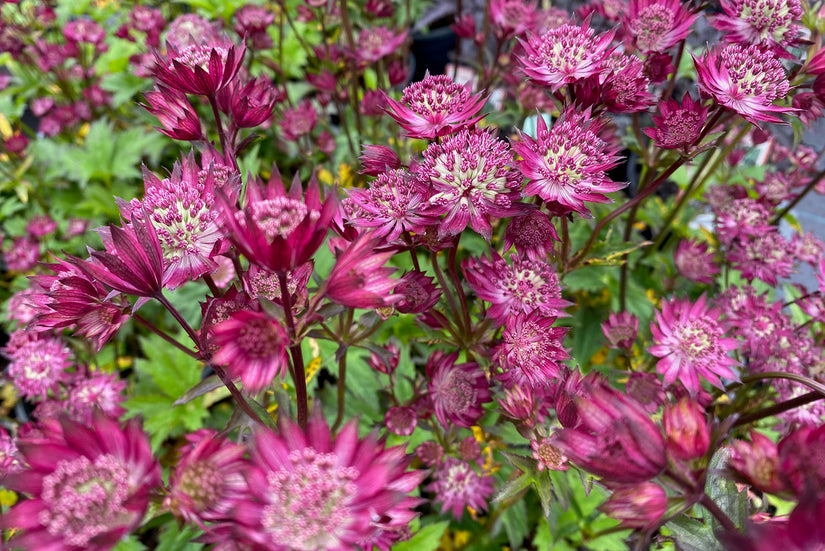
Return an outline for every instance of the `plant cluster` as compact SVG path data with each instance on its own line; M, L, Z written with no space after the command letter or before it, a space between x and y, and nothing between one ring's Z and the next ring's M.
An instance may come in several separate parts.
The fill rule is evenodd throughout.
M524 0L498 0L455 7L456 63L446 72L408 83L412 28L423 7L412 1L282 0L236 7L230 0L191 0L190 7L24 0L3 3L0 36L7 74L0 77L2 288L8 328L0 405L0 526L9 549L102 550L427 549L816 549L825 544L825 346L825 244L794 221L791 210L810 192L825 194L821 153L798 142L825 109L825 8L794 0L726 1L713 14L705 4L672 0L595 0L570 13ZM702 24L717 33L717 43L695 47L693 37ZM815 274L807 285L789 279L805 264Z

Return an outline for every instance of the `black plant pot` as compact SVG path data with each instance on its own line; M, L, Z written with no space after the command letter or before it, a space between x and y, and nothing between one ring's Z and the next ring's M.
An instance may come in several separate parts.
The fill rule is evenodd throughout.
M412 83L422 80L427 72L433 75L444 74L447 65L450 61L450 54L455 51L456 41L456 34L450 26L445 26L426 33L414 33L411 48L411 52L413 56L415 65L412 78Z

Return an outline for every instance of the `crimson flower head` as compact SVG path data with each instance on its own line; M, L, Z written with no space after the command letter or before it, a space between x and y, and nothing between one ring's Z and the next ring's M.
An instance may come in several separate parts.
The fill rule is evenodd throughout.
M281 98L270 82L262 76L245 82L241 79L236 79L218 92L218 106L224 112L230 114L235 125L239 128L252 128L261 125L271 116L276 102Z
M643 129L644 133L653 140L656 146L667 149L682 149L686 150L691 146L696 145L707 118L709 107L702 107L701 102L693 100L689 93L685 93L681 106L676 100L671 98L659 104L660 115L651 116L656 127Z
M719 320L722 311L708 306L704 295L693 304L687 299L675 299L663 302L661 311L656 313L656 322L650 326L654 344L648 350L653 355L661 358L656 366L657 372L664 376L664 385L670 385L679 380L692 395L696 395L701 389L699 378L701 376L717 388L724 388L720 378L739 379L731 367L737 365L737 361L728 356L728 352L739 347L737 339L724 337L725 331Z
M698 84L701 91L710 95L721 105L736 112L749 121L756 125L760 122L778 123L783 121L775 114L795 112L793 108L774 105L775 101L786 97L790 88L785 71L776 54L757 45L743 46L737 43L732 43L723 48L717 47L710 50L700 59L693 57L698 76Z
M155 78L169 87L184 93L197 95L212 96L231 82L237 74L241 66L245 51L245 45L235 46L226 37L209 42L186 45L179 49L167 41L167 56L162 56L155 51L155 65L153 71Z
M590 18L586 18L581 27L565 24L547 31L539 35L530 36L527 41L521 41L525 53L518 58L524 73L533 80L550 88L550 92L555 92L563 86L599 73L602 69L602 63L615 33L615 29L596 36L594 31L589 27Z
M714 261L714 251L709 251L707 243L701 242L694 240L683 240L679 244L674 254L674 262L679 273L683 276L692 281L709 284L713 284L713 277L721 271Z
M407 495L422 482L425 472L407 472L409 461L402 446L387 448L372 435L359 440L357 421L348 422L334 437L320 412L311 417L306 433L288 419L281 423L280 435L264 428L255 433L251 446L251 467L247 475L249 496L237 504L235 511L238 534L245 540L274 551L301 549L351 549L363 547L360 542L396 535L417 515L413 510L422 500Z
M572 304L561 298L561 286L558 276L546 262L538 260L534 261L512 254L511 265L494 251L491 258L469 258L462 263L462 270L471 289L477 293L478 297L491 303L486 315L500 325L504 325L509 317L519 312L529 313L536 309L544 317L557 317L567 315L561 310Z
M725 13L709 17L711 25L723 32L726 41L743 45L755 44L765 46L781 57L788 59L795 59L786 49L800 44L800 25L795 23L804 15L800 0L721 0L720 4Z
M36 306L38 313L34 320L34 326L39 329L60 329L71 326L76 326L74 333L90 340L98 351L110 339L129 318L129 304L121 298L112 297L107 289L84 272L65 261L58 259L56 264L44 265L56 275L36 275L31 279L46 291L34 295L31 300Z
M396 33L383 26L371 26L361 30L358 36L356 49L352 54L356 59L366 64L372 64L386 57L395 53L407 39L407 32Z
M394 250L375 250L381 241L368 232L359 235L352 243L348 243L339 255L327 281L326 294L334 302L352 308L379 308L393 304L403 299L402 295L392 295L391 293L400 280L388 277L397 269L383 266L394 255Z
M625 27L632 38L632 43L643 53L663 52L671 48L690 33L691 27L698 17L697 13L691 12L687 5L679 0L630 0L624 20Z
M665 406L663 413L663 426L667 439L667 449L671 455L685 461L689 461L704 456L710 445L710 429L705 414L705 409L696 401L688 397L684 397L675 403L670 403Z
M143 94L147 104L142 106L158 119L162 127L156 127L160 132L174 139L184 141L198 141L203 139L202 127L198 116L184 93L172 88L157 84L156 90Z
M495 356L504 372L500 377L506 381L508 388L514 384L529 384L535 386L548 386L560 377L562 362L571 357L563 346L564 337L570 328L554 327L556 318L543 316L536 310L527 314L520 312L507 318L502 335L503 343L497 347Z
M91 258L87 261L70 255L67 260L89 277L115 290L144 299L135 304L135 309L150 298L160 296L166 283L163 265L163 251L154 226L147 219L146 213L140 218L133 211L130 225L123 227L111 226L99 230L106 251L90 251Z
M256 392L268 387L276 377L285 375L288 367L288 352L289 340L285 329L275 320L263 313L246 310L240 310L230 314L228 319L216 325L213 330L211 343L218 347L212 359L215 363L227 365L227 372L232 378L240 377L245 389L251 392Z
M478 511L487 511L487 500L493 495L495 488L495 480L492 476L478 473L476 468L471 464L453 457L447 457L441 463L437 465L433 474L433 481L426 489L435 494L434 501L441 504L441 514L450 511L454 518L460 520L466 507Z
M160 484L160 466L152 457L149 443L137 419L130 420L124 427L98 411L94 415L90 426L65 418L44 420L41 437L17 440L18 451L27 468L7 475L3 483L6 488L29 495L0 518L0 529L18 529L12 542L13 547L31 549L104 551L110 549L123 537L140 524L149 502L149 492Z
M358 158L361 162L361 172L366 175L377 176L390 170L401 168L401 161L396 152L391 148L387 146L366 144L362 148L362 155Z
M666 492L661 486L653 482L648 481L638 484L618 487L606 502L598 508L609 516L621 521L623 526L630 528L650 529L654 528L665 514L668 505Z
M411 271L401 277L394 289L394 294L400 295L404 298L394 305L397 310L402 313L423 313L428 311L436 304L442 293L441 289L435 284L433 278L420 271Z
M767 437L751 429L750 433L751 441L735 440L732 444L731 454L728 466L735 477L751 485L755 488L768 493L784 495L787 491L787 487L781 476L777 444Z
M627 311L623 311L618 313L612 312L609 315L607 321L602 323L602 331L608 342L608 346L612 348L622 348L630 350L637 337L639 325L639 318Z
M486 101L481 94L472 95L467 86L456 83L446 75L427 75L423 80L409 85L403 90L401 102L388 98L388 113L406 130L409 137L430 140L452 133L459 129L473 125L485 115L477 114Z
M491 218L507 218L520 211L517 207L521 192L521 173L511 168L512 154L507 143L499 139L491 129L464 129L432 144L423 153L424 159L417 171L422 183L431 189L428 211L435 215L447 215L439 222L438 235L440 239L460 234L468 225L488 241L492 234Z
M436 351L428 359L426 369L429 393L432 399L436 416L443 426L448 428L452 425L463 427L472 427L484 414L483 403L490 402L492 397L486 375L474 361L457 364L458 352L448 354L442 351Z
M558 234L547 214L537 209L529 209L522 215L512 217L505 232L503 250L508 250L514 245L518 254L533 260L545 260L548 254L552 255L554 250L554 241L560 241Z
M566 428L558 432L556 444L571 460L582 468L599 476L610 482L632 484L645 482L657 476L666 466L665 442L657 425L649 418L642 405L603 383L590 388L586 396L576 398L575 403L580 423L577 428Z
M338 202L333 192L321 203L319 184L314 174L311 178L305 195L302 199L302 184L296 175L288 193L285 189L277 167L273 167L272 174L266 186L258 180L249 181L245 198L241 207L223 193L218 192L218 202L222 215L222 220L232 242L249 261L277 273L285 273L295 269L309 261L323 242L338 207Z
M586 217L592 217L584 202L608 203L612 201L604 194L626 188L627 182L614 182L605 172L618 164L618 146L602 139L607 120L591 116L590 108L582 112L571 105L549 130L543 117L538 117L537 134L535 139L525 134L520 135L521 141L513 142L513 148L521 158L517 163L519 168L528 181L523 194L528 197L537 195L547 202L557 205L566 211L574 211Z

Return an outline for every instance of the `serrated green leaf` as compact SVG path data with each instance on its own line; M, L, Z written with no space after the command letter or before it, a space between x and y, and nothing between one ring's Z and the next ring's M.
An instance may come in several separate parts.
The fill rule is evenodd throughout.
M448 521L443 521L428 525L422 527L408 540L397 543L392 547L392 551L435 551L439 546L442 537L449 523Z
M106 74L101 80L101 88L112 93L112 106L116 108L132 100L137 94L146 88L149 81L131 73L123 71L111 74Z
M138 373L149 375L164 394L175 400L181 396L190 388L201 380L202 363L187 354L171 345L156 335L140 338L142 349L147 358L135 360L135 368Z
M529 473L525 473L512 480L508 481L502 485L499 491L493 500L493 503L498 503L515 498L522 493L533 484L533 476Z
M723 548L716 538L713 534L709 526L696 520L683 516L679 516L666 524L665 526L672 531L675 538L679 546L682 551L723 551Z
M511 547L511 549L522 549L524 540L528 536L529 532L527 509L525 500L520 500L507 509L500 518Z
M135 536L130 535L120 540L112 549L112 551L143 551L147 549L145 545L138 541Z
M738 528L743 528L748 517L748 507L747 492L738 490L735 482L724 476L725 469L731 452L726 448L722 448L713 455L709 465L706 486L706 491L708 495L722 510ZM718 529L722 527L715 518L710 516L713 529Z
M577 291L597 292L607 287L606 278L606 268L599 266L584 266L566 274L563 279L564 285L569 292Z
M198 529L191 526L185 526L180 530L176 522L169 522L161 532L158 544L156 551L198 551L204 548L204 544L190 541L199 536L202 532Z

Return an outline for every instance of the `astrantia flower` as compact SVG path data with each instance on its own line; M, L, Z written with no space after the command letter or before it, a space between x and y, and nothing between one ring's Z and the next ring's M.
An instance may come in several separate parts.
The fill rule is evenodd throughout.
M517 163L519 168L528 181L523 193L527 196L538 196L548 202L587 217L591 216L585 202L608 203L612 201L603 194L624 188L628 184L614 182L606 175L607 171L619 163L618 146L606 142L600 137L607 120L597 117L592 117L589 109L582 112L570 106L549 130L542 116L538 118L537 138L533 139L525 134L520 135L520 141L513 143L513 148L521 158Z
M244 278L244 288L251 299L265 299L283 306L283 297L278 274L253 264L247 271ZM307 284L312 274L314 265L311 261L286 274L288 296L293 309L299 309L304 303L308 295Z
M267 185L255 179L248 183L243 206L239 209L233 200L218 192L218 203L222 212L222 221L229 234L229 238L246 258L251 262L275 272L284 273L293 270L309 261L323 242L338 206L337 200L332 193L321 203L319 186L314 174L311 178L304 197L301 183L297 176L287 194L277 168L273 167L272 174Z
M485 98L480 94L472 95L468 87L454 82L446 75L427 75L423 80L409 85L403 90L401 102L388 98L388 112L408 134L411 138L432 139L449 134L457 130L474 124L484 116L476 114L484 106Z
M3 258L7 269L12 272L23 273L33 269L37 264L38 259L40 255L40 242L28 236L21 236L13 239L8 248L3 254Z
M681 107L675 99L670 99L659 104L660 115L652 115L655 128L644 128L643 132L654 141L655 145L666 149L687 149L692 145L696 145L707 118L709 107L702 107L701 102L695 102L688 92L683 98Z
M156 79L174 89L184 93L211 96L231 82L240 69L245 51L244 45L235 46L227 39L187 45L179 49L167 41L167 56L163 57L155 52L156 62L153 72Z
M751 443L741 440L733 440L731 447L731 454L728 467L740 480L744 481L759 490L772 494L783 494L786 490L786 486L781 477L777 444L767 437L751 429L750 433Z
M687 397L683 397L677 402L668 404L663 408L662 423L667 441L667 449L670 455L685 461L690 461L704 456L710 445L710 429L706 416L704 407L696 401Z
M563 345L563 340L569 328L554 326L556 319L552 317L544 317L537 310L528 314L520 312L507 318L502 335L503 343L497 347L495 354L503 373L499 376L507 382L507 386L526 383L535 386L547 386L559 377L561 363L571 357Z
M245 389L254 392L267 388L276 377L285 375L288 365L288 352L289 340L285 329L275 320L262 313L244 310L231 313L228 319L215 326L213 330L212 341L218 348L212 359L215 363L227 365L227 372L232 378L241 378Z
M127 381L119 378L116 373L104 373L99 371L91 373L81 372L74 374L72 385L68 389L68 397L66 401L66 406L72 418L87 424L91 422L95 410L99 408L103 413L112 418L119 418L126 410L120 405L125 399L122 393L126 389Z
M6 371L17 392L24 397L46 399L50 391L57 393L58 383L66 379L65 369L71 366L70 351L61 339L47 334L42 334L37 338L30 341L8 354L12 360Z
M645 65L638 57L619 52L614 52L604 58L602 71L600 77L603 81L602 87L593 87L600 91L600 100L611 113L632 113L646 110L655 100L649 90L650 81L645 71ZM584 84L597 77L590 77Z
M428 360L426 367L429 393L432 399L436 416L445 427L456 426L469 427L476 423L484 414L483 403L490 402L492 397L485 374L475 362L455 363L459 353L447 354L441 351L435 351Z
M439 222L438 238L460 234L468 225L489 242L492 233L491 218L507 218L518 212L516 202L520 196L522 178L519 172L511 168L512 154L507 143L497 138L493 129L460 130L439 142L432 143L423 154L424 160L416 171L423 184L431 187L428 212L438 215L447 215Z
M589 17L580 27L566 24L538 35L530 36L526 42L521 41L525 54L518 58L524 73L538 83L548 86L551 92L555 92L564 85L599 73L602 68L601 63L616 31L614 30L598 35L589 27Z
M639 323L638 317L626 311L617 313L613 312L610 313L607 321L602 324L602 331L610 347L617 348L631 349L638 333Z
M211 258L215 243L224 235L217 220L219 213L215 205L215 182L210 171L205 179L198 178L200 169L191 153L180 162L176 162L170 176L162 180L144 168L145 197L141 200L134 199L127 205L121 205L125 217L130 218L132 211L141 217L145 214L157 232L163 255L164 278L169 289L174 289L189 281L216 270L218 266Z
M359 158L361 165L361 172L366 175L377 176L381 174L401 167L401 161L396 152L391 147L377 145L366 144L362 146L362 154Z
M272 114L275 104L281 97L268 79L261 77L253 79L236 79L218 92L218 106L223 112L230 114L236 127L243 128L254 128L264 123Z
M621 521L624 527L645 529L649 530L655 527L666 513L668 503L666 491L659 485L653 482L643 482L639 484L628 486L621 486L614 491L606 502L599 506L599 510L611 517Z
M370 26L361 30L358 36L356 49L352 54L358 60L366 64L372 64L383 58L396 52L407 38L407 32L396 33L383 26Z
M658 475L666 466L665 443L659 428L649 417L641 405L605 384L589 387L587 396L575 398L575 404L581 423L576 429L563 429L557 433L556 445L574 462L582 468L599 476L610 482L631 484L647 481Z
M517 385L505 390L498 400L499 405L503 414L516 422L521 426L531 429L544 423L552 404L548 395L549 387L535 387L527 385Z
M393 292L402 296L402 300L395 304L395 308L402 313L422 313L428 311L436 304L442 293L441 289L436 286L433 279L422 272L416 271L412 271L401 277Z
M676 299L662 302L662 312L656 312L656 323L650 325L654 343L648 350L655 356L661 358L657 364L657 372L664 375L664 385L670 385L679 380L693 396L701 389L699 375L716 387L723 388L720 378L737 379L737 375L730 368L738 363L728 355L729 351L736 349L739 345L737 340L724 337L725 332L719 321L720 310L708 306L704 295L693 304L687 299Z
M499 40L503 42L524 33L534 25L536 16L536 7L532 2L528 2L524 0L491 0L489 7L489 16L495 33Z
M373 229L374 237L384 237L388 241L395 241L403 232L416 231L432 222L432 217L423 214L427 193L406 170L395 169L382 172L376 180L370 183L368 188L352 188L348 190L348 199L351 209L346 215L351 224L358 228Z
M110 293L108 289L68 262L58 259L57 263L44 265L57 275L37 275L31 279L44 291L33 296L32 301L38 310L33 325L35 329L60 329L74 325L74 335L85 337L99 350L119 329L129 318L130 305L123 297Z
M687 5L677 0L630 0L624 20L625 26L632 38L633 44L643 53L663 52L675 45L689 34L692 25L699 15L691 12Z
M674 254L674 262L677 269L681 275L692 281L709 284L713 284L713 277L720 272L718 267L714 262L714 252L708 250L707 243L690 240L682 240L679 244Z
M412 510L421 500L406 495L418 486L424 475L420 472L407 472L408 460L402 447L386 448L371 435L359 441L357 420L347 423L334 438L322 416L316 413L311 419L306 432L288 421L282 423L280 435L265 429L258 430L253 437L251 456L253 465L247 476L250 493L248 500L239 502L235 510L238 532L244 538L272 551L352 549L360 540L374 536L376 530L397 530L405 525L415 516Z
M539 210L531 209L522 215L512 217L505 231L503 249L506 251L515 246L517 253L532 260L546 260L548 254L552 254L554 246L554 241L560 241L555 228L547 215Z
M732 245L727 257L732 267L742 272L742 276L749 281L759 279L773 286L782 278L786 278L794 273L794 257L792 253L790 243L777 231L770 231L758 236L749 236L736 241Z
M198 116L185 94L175 89L158 84L155 91L143 93L147 104L142 106L159 120L161 127L155 127L160 132L176 140L189 141L199 141L204 137L200 121Z
M388 409L384 420L388 431L401 436L408 436L414 433L417 423L417 416L414 408L407 406L399 406Z
M23 465L21 462L15 441L5 429L0 428L0 485L3 485L4 478L9 474L22 469Z
M775 229L770 222L771 216L770 212L764 205L749 197L745 197L727 200L714 209L716 216L716 232L723 244L729 246L734 240L763 235Z
M511 256L511 265L494 251L491 258L469 258L462 263L462 270L469 286L481 299L491 303L486 315L500 325L504 325L508 317L519 312L529 313L536 309L544 317L557 317L565 315L561 310L572 304L561 298L561 288L558 276L547 263Z
M123 429L113 420L98 412L94 416L90 426L64 418L59 421L53 419L45 420L41 438L18 440L19 453L29 468L8 475L3 483L6 488L32 496L19 503L0 518L0 529L19 528L10 544L14 547L60 551L90 550L99 551L110 549L123 537L140 524L148 504L150 491L160 484L160 465L152 458L149 442L137 420L130 420Z
M701 91L710 95L721 105L738 113L746 119L756 125L761 121L775 123L783 121L773 113L791 113L794 109L773 105L775 101L786 97L790 87L784 68L774 53L765 50L756 45L744 46L734 43L721 48L717 47L710 50L700 59L693 57L698 76L698 84Z
M400 295L391 295L391 292L398 283L397 279L388 277L395 272L396 268L383 266L394 254L394 250L375 250L380 242L369 233L360 235L339 254L326 283L326 294L331 300L351 308L377 308L390 305L403 299Z
M452 457L447 457L436 468L433 474L433 481L426 489L434 494L434 501L441 504L441 514L445 513L449 510L453 517L460 520L466 506L476 511L487 511L487 500L492 496L495 486L495 479L491 476L478 474L473 466L468 463Z
M177 516L188 522L202 526L205 521L219 521L228 519L230 511L237 501L245 497L247 488L244 472L248 464L242 459L246 453L246 447L232 443L211 431L200 431L189 438L191 443L185 447L175 468L170 475L169 492L164 501L165 505Z
M725 13L714 15L709 18L711 25L724 33L723 37L727 41L744 45L759 44L768 47L781 57L791 59L795 57L785 49L799 44L800 26L796 23L804 13L799 0L721 0L720 4Z
M538 440L531 440L531 446L533 458L537 460L537 467L539 471L550 470L564 471L568 470L567 459L554 444L554 439L543 437Z

